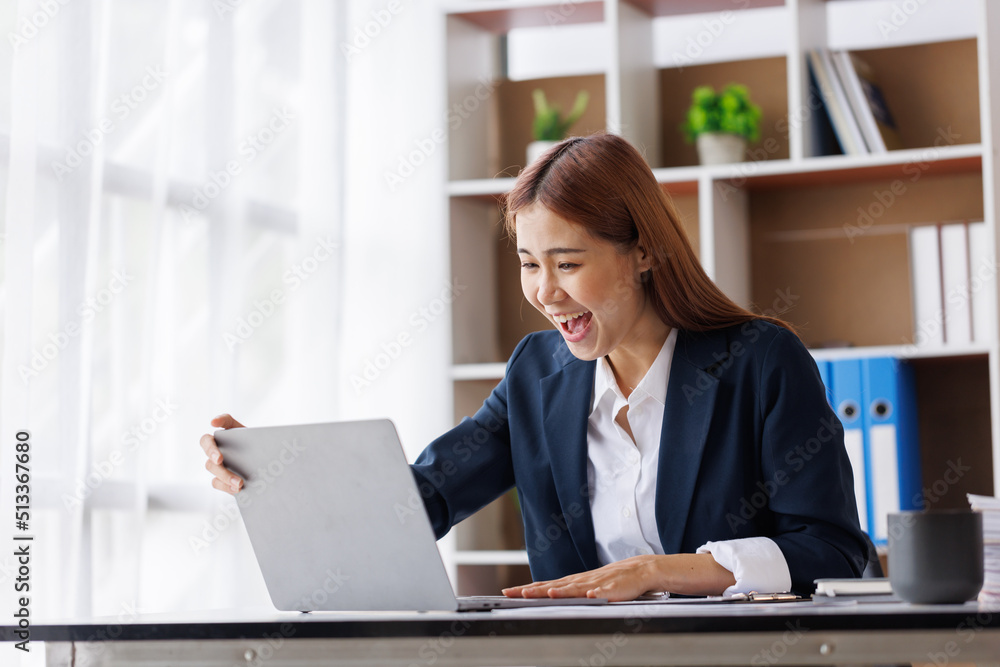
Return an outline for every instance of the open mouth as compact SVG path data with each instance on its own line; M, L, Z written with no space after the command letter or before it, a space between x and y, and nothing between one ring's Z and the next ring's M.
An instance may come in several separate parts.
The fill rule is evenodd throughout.
M580 312L553 316L553 317L563 332L571 336L578 334L586 330L590 323L592 318L592 313L585 311Z

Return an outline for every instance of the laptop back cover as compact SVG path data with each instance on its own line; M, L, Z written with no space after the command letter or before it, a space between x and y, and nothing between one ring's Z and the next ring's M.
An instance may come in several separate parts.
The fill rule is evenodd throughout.
M244 487L235 497L274 607L280 610L321 611L456 610L457 604L428 519L394 427L388 419L276 427L241 428L214 432L226 466L244 478Z

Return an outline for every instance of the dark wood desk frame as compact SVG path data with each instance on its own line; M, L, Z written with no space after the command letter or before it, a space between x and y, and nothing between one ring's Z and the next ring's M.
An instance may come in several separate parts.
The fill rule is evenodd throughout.
M1000 665L1000 608L978 605L920 606L884 604L819 605L808 603L725 605L619 606L598 610L459 613L293 614L274 612L223 611L198 614L141 615L133 618L41 623L31 628L31 648L38 651L45 643L47 666L124 665L149 667L184 664L213 665L293 665L464 666L561 665L602 667L606 665L771 665L932 663ZM0 654L13 655L16 627L0 627Z

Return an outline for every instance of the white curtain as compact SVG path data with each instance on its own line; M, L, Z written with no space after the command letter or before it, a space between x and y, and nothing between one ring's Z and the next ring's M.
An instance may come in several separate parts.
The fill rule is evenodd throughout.
M16 0L0 5L0 116L0 319L3 323L0 400L0 540L9 545L12 534L32 535L31 600L33 619L238 606L268 600L232 500L210 488L197 440L212 415L225 411L254 424L329 420L337 415L344 265L343 220L346 58L339 52L346 26L344 3L322 0ZM14 528L16 436L30 430L30 522L25 532ZM9 610L16 568L12 547L0 549L0 589Z

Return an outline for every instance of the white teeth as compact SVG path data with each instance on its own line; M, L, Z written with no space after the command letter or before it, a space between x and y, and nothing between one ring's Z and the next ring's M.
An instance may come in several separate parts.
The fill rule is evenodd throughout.
M554 315L553 318L558 322L563 323L584 315L590 311L584 311L580 312L566 315Z

